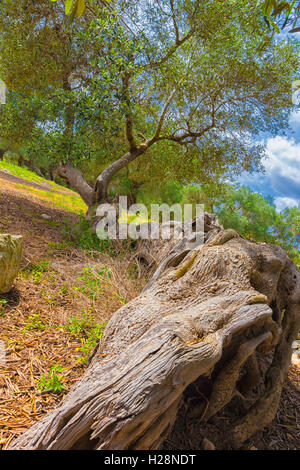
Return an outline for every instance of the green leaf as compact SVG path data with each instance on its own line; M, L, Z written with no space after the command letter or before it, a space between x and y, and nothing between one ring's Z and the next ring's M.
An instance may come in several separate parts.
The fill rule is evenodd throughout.
M78 0L77 5L76 15L79 17L84 13L85 9L85 0Z
M69 19L68 23L71 24L73 21L75 17L76 11L77 13L78 4L78 0L75 0L75 3L69 14Z
M68 16L70 12L73 4L73 0L66 0L65 3L65 12Z
M262 11L262 15L265 16L267 15L267 11L269 7L271 4L271 0L265 0L264 7L263 5Z
M280 33L279 29L277 25L274 21L270 20L270 22L273 27L275 31L275 32L279 34Z

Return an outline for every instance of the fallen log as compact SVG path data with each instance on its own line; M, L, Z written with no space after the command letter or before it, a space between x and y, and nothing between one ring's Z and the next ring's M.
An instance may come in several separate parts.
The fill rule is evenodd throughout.
M159 449L174 425L185 391L193 384L197 384L197 404L194 399L192 412L199 416L200 427L224 411L237 396L243 405L235 407L227 419L227 439L236 447L274 419L290 362L292 341L296 338L300 325L300 273L281 247L246 240L233 230L225 230L213 219L206 215L207 221L204 231L204 244L189 245L186 240L170 241L167 249L162 250L153 243L155 272L152 279L140 295L115 313L108 324L104 335L86 372L60 406L14 441L9 449Z

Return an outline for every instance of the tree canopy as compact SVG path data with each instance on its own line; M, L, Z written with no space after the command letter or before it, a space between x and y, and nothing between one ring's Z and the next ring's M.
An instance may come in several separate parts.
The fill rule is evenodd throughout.
M255 139L261 132L278 133L287 126L289 114L293 108L291 87L298 68L298 57L295 45L286 41L275 41L254 1L237 1L231 2L199 1L130 2L122 1L111 3L96 2L68 26L63 3L43 0L37 5L28 0L17 2L6 0L1 3L0 73L10 92L6 113L18 113L26 117L23 126L31 145L27 149L28 158L43 159L84 196L89 206L107 198L110 181L127 171L127 178L152 185L157 181L177 181L181 183L211 182L233 177L242 171L259 169L264 147ZM14 118L4 123L0 121L2 139L12 139ZM87 183L78 185L78 170L84 173Z

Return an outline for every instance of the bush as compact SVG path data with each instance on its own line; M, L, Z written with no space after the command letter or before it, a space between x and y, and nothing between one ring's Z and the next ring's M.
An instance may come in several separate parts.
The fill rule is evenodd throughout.
M83 249L91 251L96 251L108 253L112 256L116 255L111 239L103 240L99 239L90 226L90 222L83 217L80 217L79 222L73 226L67 225L63 228L61 234L63 239L68 243L75 246L78 246Z

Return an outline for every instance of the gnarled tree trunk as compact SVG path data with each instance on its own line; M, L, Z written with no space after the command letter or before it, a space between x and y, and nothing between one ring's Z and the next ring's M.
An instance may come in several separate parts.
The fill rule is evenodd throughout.
M228 440L237 446L272 420L276 413L283 384L286 377L291 355L291 344L299 329L300 317L300 273L281 248L246 240L233 230L225 230L206 214L205 244L191 247L185 239L175 243L173 239L161 254L158 268L152 280L139 296L116 312L110 321L89 367L85 374L59 407L17 439L9 448L18 449L158 449L168 435L175 421L184 391L192 384L197 384L198 402L193 401L193 412L198 413L200 424L204 429L207 422L220 413L237 397L243 405L235 407L226 422Z

